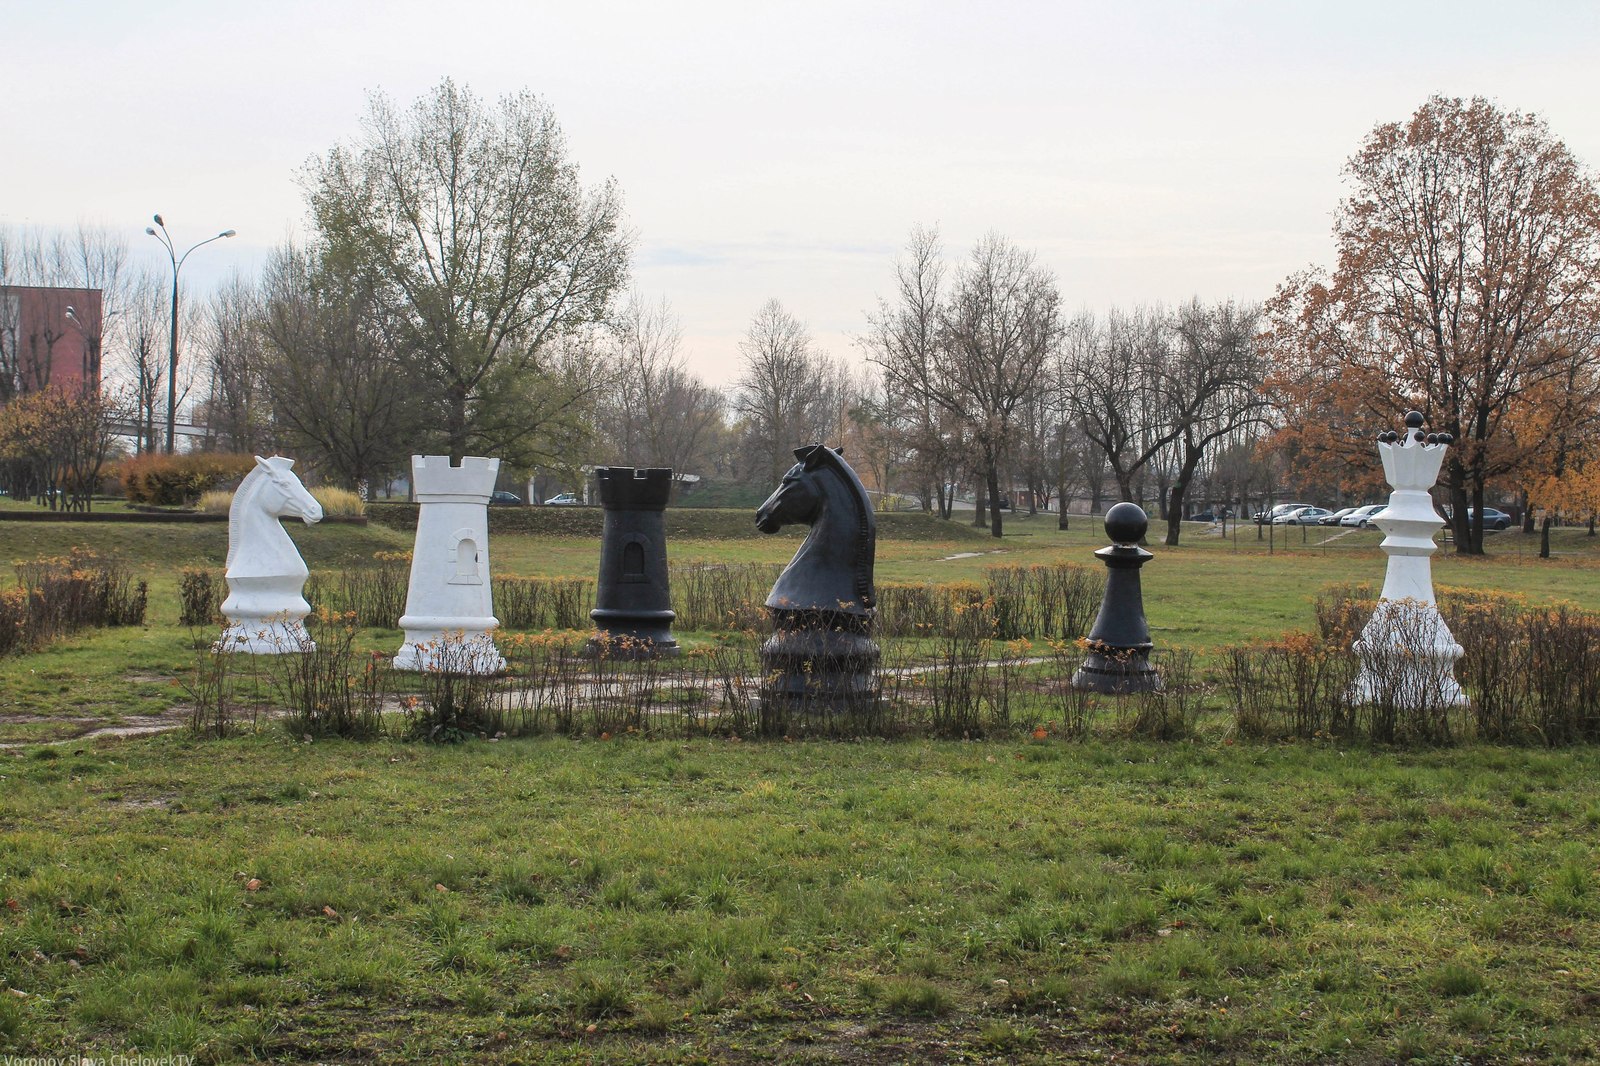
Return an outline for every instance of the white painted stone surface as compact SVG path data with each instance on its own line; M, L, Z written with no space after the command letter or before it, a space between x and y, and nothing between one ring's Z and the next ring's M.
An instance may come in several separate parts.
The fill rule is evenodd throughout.
M276 654L309 650L315 647L303 625L310 608L302 593L309 572L294 544L281 525L279 517L297 517L309 524L321 521L323 510L292 471L293 460L279 456L256 459L256 467L244 478L234 495L229 514L229 542L225 575L229 593L221 608L227 624L217 645L220 650L259 654Z
M1453 665L1464 654L1437 608L1431 574L1431 556L1436 550L1434 535L1445 523L1434 509L1430 491L1437 479L1448 444L1426 444L1418 427L1407 427L1397 442L1378 444L1387 480L1393 489L1388 506L1370 520L1387 534L1381 545L1388 557L1385 582L1377 607L1354 648L1363 665L1353 693L1358 703L1373 703L1385 695L1404 708L1463 704L1468 699L1453 675Z
M505 663L494 644L492 632L499 624L493 613L488 544L487 507L498 473L499 458L464 457L459 466L451 466L449 456L412 456L412 477L419 513L404 616L399 621L406 637L393 666L402 670L438 670L453 673L490 674L504 670Z

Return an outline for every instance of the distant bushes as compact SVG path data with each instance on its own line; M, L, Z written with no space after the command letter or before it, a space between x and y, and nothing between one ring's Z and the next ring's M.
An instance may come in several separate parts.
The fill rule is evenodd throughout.
M943 584L879 583L878 635L886 637L935 637L981 629L986 638L1009 640L1024 638L1075 640L1086 634L1098 608L1102 578L1093 571L1072 564L991 568L984 583L962 582ZM738 632L766 626L765 598L782 567L776 564L689 563L671 568L670 578L677 629ZM309 602L333 611L353 613L361 626L396 628L403 612L409 576L409 553L377 553L372 564L332 573L313 573L305 591ZM587 629L596 588L593 579L495 576L493 596L496 615L504 629Z
M42 558L16 566L16 586L0 591L0 654L33 651L54 639L93 627L140 625L144 620L147 602L146 582L135 582L119 563L82 549L73 549L69 556Z
M321 507L325 518L359 518L365 514L365 502L355 492L332 486L318 486L308 490ZM235 493L230 489L209 490L201 494L196 504L197 509L205 513L226 514L230 511Z
M603 531L603 509L593 506L510 506L489 508L489 533L521 533L550 536L598 538ZM669 541L681 538L701 540L753 539L764 536L754 526L754 509L681 508L669 507L663 515ZM988 534L962 522L946 521L923 513L880 513L877 517L880 538L921 541L988 540ZM403 502L375 502L367 507L369 521L404 531L416 529L418 504ZM807 527L796 525L772 535L780 539L800 540Z
M309 490L321 507L326 518L354 518L363 516L366 511L366 504L356 492L333 486L318 486Z
M200 453L147 453L122 461L118 472L126 499L131 503L159 506L180 506L199 499L203 493L241 478L253 468L256 459L248 454Z

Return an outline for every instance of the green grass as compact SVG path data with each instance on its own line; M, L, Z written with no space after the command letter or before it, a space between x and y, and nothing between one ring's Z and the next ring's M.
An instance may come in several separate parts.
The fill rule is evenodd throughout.
M387 742L302 744L275 733L208 744L167 736L85 749L48 749L4 761L7 802L0 848L0 960L11 995L0 1009L0 1032L17 1051L198 1053L204 1061L426 1058L431 1061L861 1061L994 1056L1005 1061L1059 1061L1102 1048L1142 1061L1394 1061L1572 1061L1594 1055L1600 898L1591 876L1600 854L1600 760L1595 753L1478 749L1405 755L1316 746L1250 747L1215 744L766 744L524 741L441 749ZM1529 791L1526 807L1505 802L1512 784Z

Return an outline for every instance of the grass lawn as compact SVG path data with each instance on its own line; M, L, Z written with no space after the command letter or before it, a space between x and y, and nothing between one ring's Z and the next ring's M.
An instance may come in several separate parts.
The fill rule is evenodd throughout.
M1234 742L1221 718L1194 740L1156 746L1114 738L885 743L518 740L440 748L392 741L303 743L277 728L219 742L171 735L44 745L106 723L171 713L197 636L177 626L176 570L223 563L226 527L0 523L0 558L21 560L79 545L118 555L152 586L148 625L86 635L0 662L0 740L21 744L0 757L0 1050L40 1055L197 1054L205 1061L713 1062L1090 1061L1568 1062L1600 1059L1600 755L1586 747L1552 752L1477 746L1426 752ZM1226 539L1195 530L1144 569L1145 604L1159 645L1201 652L1310 625L1312 596L1330 582L1383 580L1377 533ZM968 536L880 542L878 576L885 581L981 580L986 566L1092 560L1105 538L1096 521L1013 520L1000 543ZM1487 560L1435 556L1437 581L1591 605L1600 599L1600 552L1582 530L1561 530L1550 562L1517 533L1493 537ZM595 541L518 535L492 541L495 570L522 575L593 576ZM314 570L409 548L410 536L381 527L290 526ZM673 542L673 562L784 562L793 538ZM393 651L397 634L367 631L363 646Z
M84 749L48 748L6 759L0 898L0 1041L36 1053L198 1053L207 1061L720 1062L1075 1061L1116 1052L1133 1061L1575 1061L1599 1055L1600 765L1594 753L1485 749L1407 754L1302 746L1022 743L794 744L524 741L437 748L391 742L303 744L276 733L198 743L171 735Z

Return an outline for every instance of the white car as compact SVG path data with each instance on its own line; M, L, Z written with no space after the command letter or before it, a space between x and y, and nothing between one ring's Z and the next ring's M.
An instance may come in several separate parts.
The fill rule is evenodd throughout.
M1370 525L1371 518L1386 508L1387 504L1380 503L1362 506L1353 510L1341 519L1340 525L1349 527L1366 528Z
M579 505L582 503L575 494L571 492L565 492L546 500L545 505Z
M1273 524L1317 525L1322 518L1332 513L1326 509L1314 506L1307 506L1290 512L1273 520Z

